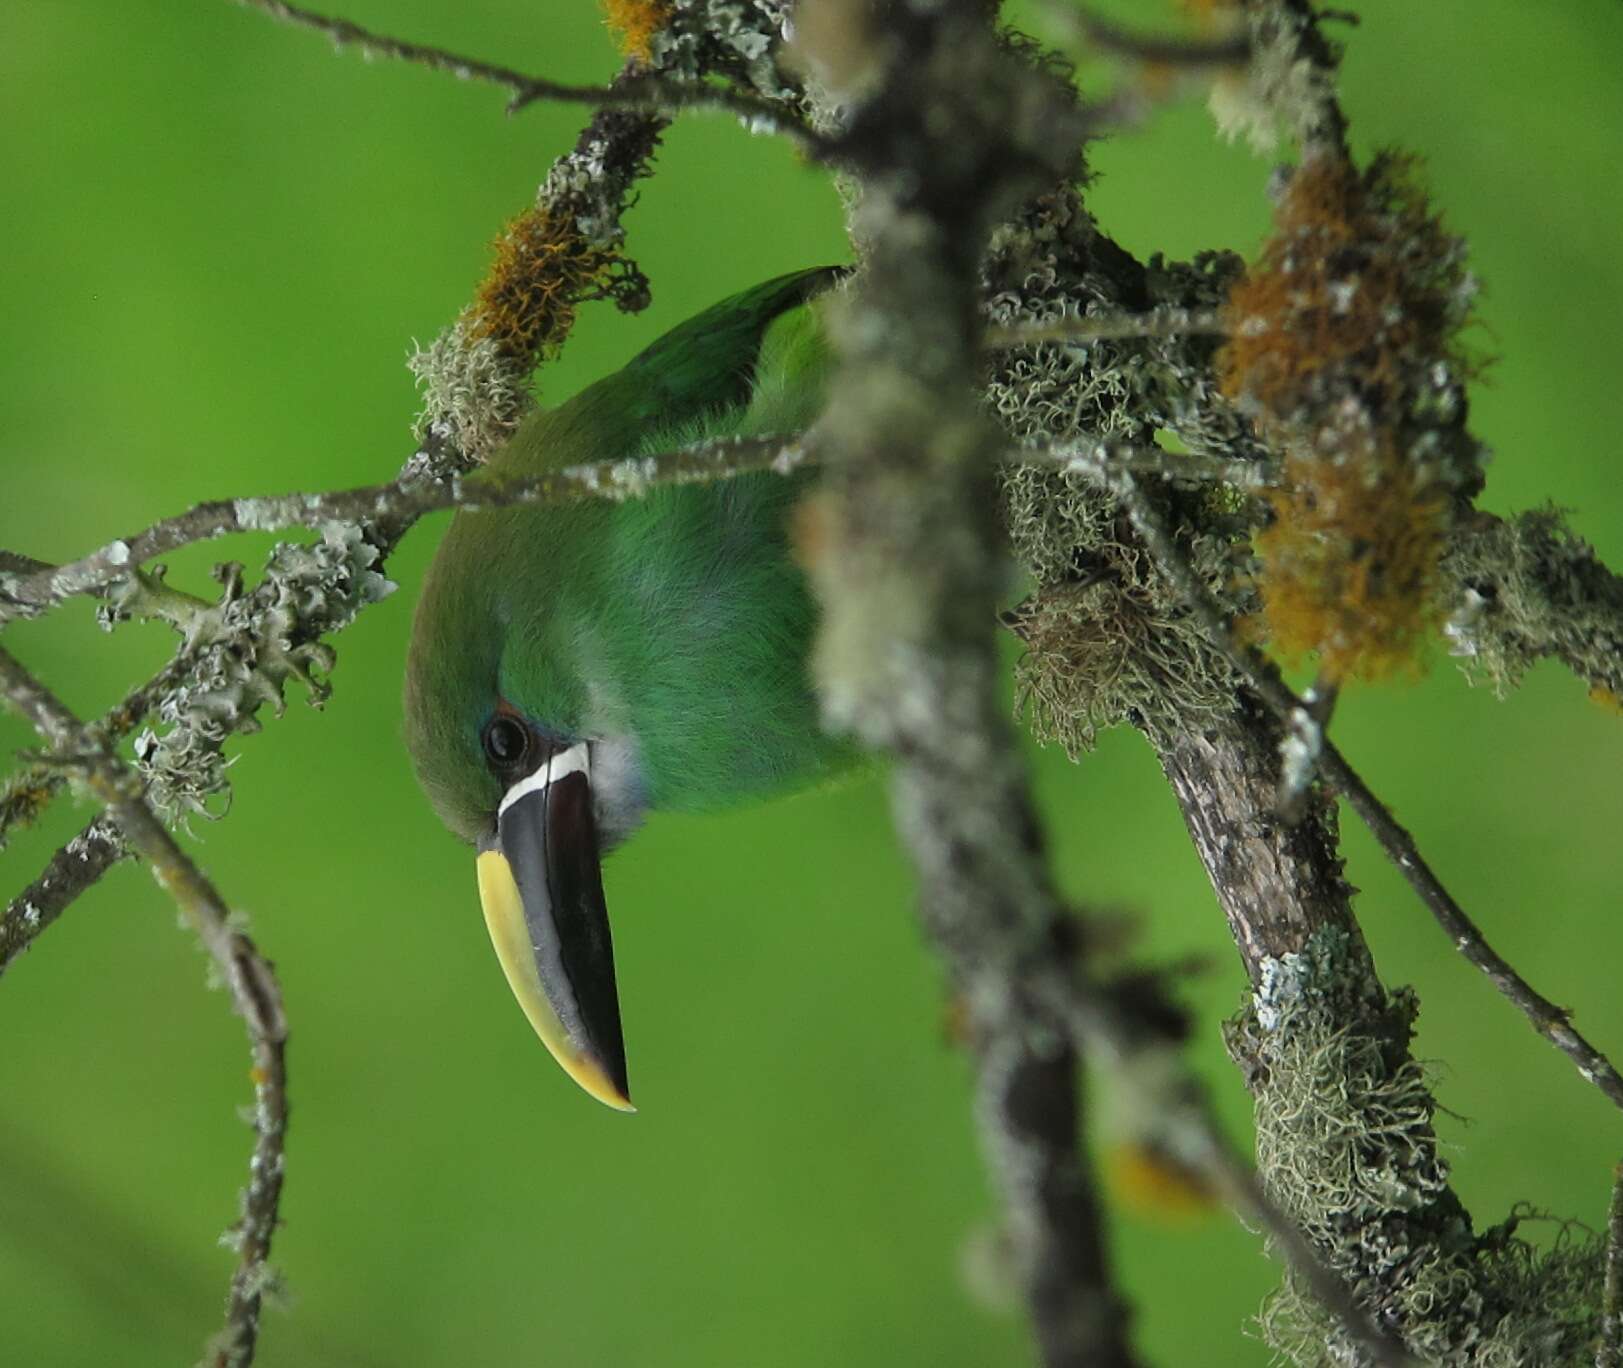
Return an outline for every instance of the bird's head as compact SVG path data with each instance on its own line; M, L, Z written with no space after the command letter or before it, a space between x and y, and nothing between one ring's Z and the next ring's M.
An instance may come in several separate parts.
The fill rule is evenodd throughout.
M419 600L406 672L405 735L417 777L445 826L475 848L479 891L487 927L509 983L532 1026L567 1073L592 1095L615 1109L631 1111L609 927L601 879L600 856L635 828L644 808L634 741L593 725L584 689L556 672L537 651L534 619L515 616L485 554L511 514L459 514Z

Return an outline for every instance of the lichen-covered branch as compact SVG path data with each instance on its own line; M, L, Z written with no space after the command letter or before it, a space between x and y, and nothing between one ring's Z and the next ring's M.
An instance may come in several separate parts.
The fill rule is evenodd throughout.
M725 439L667 451L516 477L482 470L425 482L413 471L393 482L328 493L247 497L207 502L109 544L66 566L43 566L26 575L0 579L0 615L34 616L77 594L100 594L131 577L141 564L185 546L248 531L263 532L347 522L404 527L431 511L596 499L621 500L639 497L655 486L708 482L759 471L788 475L816 459L801 434ZM1272 473L1263 465L1116 442L1078 440L1047 445L1028 444L1002 454L1006 461L1082 478L1102 487L1122 471L1195 484L1218 483L1244 489L1264 487ZM114 611L142 616L139 602L120 597Z
M142 723L180 685L196 662L193 652L184 645L157 675L128 691L120 701L92 725L95 733L110 742L117 742ZM0 849L4 848L11 832L31 824L65 785L68 777L62 767L31 761L0 784ZM110 625L117 620L118 608L104 608L104 620ZM142 585L133 586L140 597Z
M1522 1353L1524 1363L1530 1346L1582 1343L1594 1251L1575 1250L1542 1262L1503 1229L1478 1235L1453 1190L1433 1126L1436 1103L1408 1044L1417 1007L1410 993L1388 994L1381 984L1351 908L1351 891L1342 878L1333 805L1317 794L1294 826L1274 817L1281 727L1255 700L1231 717L1157 743L1161 761L1255 987L1251 1005L1230 1027L1229 1046L1256 1101L1257 1160L1269 1191L1370 1310L1427 1362L1498 1362L1488 1353ZM1268 1341L1299 1364L1354 1361L1341 1329L1330 1324L1293 1278L1274 1295L1261 1318Z
M1503 519L1479 511L1455 530L1443 563L1449 616L1443 628L1468 679L1488 682L1501 697L1517 684L1538 659L1554 658L1587 683L1598 700L1623 709L1623 578L1604 565L1590 546L1570 530L1558 510L1546 506Z
M1486 1281L1472 1255L1470 1224L1448 1184L1430 1124L1433 1102L1407 1050L1408 1019L1387 1002L1353 915L1337 848L1333 808L1318 800L1295 826L1275 817L1280 728L1259 700L1235 702L1243 678L1184 603L1187 586L1232 592L1232 562L1226 555L1241 506L1157 489L1155 507L1175 513L1189 536L1186 581L1168 581L1156 549L1122 524L1117 486L1132 479L1114 469L1102 485L1018 467L1005 478L1006 509L1016 549L1040 585L1009 623L1029 648L1019 674L1039 731L1080 749L1095 728L1131 718L1154 742L1249 972L1260 983L1329 934L1339 935L1339 965L1349 986L1340 1020L1348 1041L1368 1043L1360 1084L1373 1106L1397 1088L1420 1100L1394 1160L1378 1145L1325 1150L1322 1169L1279 1170L1277 1148L1263 1152L1262 1181L1284 1215L1247 1208L1243 1177L1205 1157L1175 1098L1146 1099L1146 1110L1165 1119L1158 1140L1266 1229L1293 1269L1267 1320L1272 1343L1291 1346L1304 1323L1317 1338L1300 1362L1321 1363L1326 1341L1362 1361L1388 1351L1357 1342L1366 1309L1413 1344L1422 1335L1423 1297L1446 1276L1469 1288ZM1080 428L1142 441L1140 425L1176 412L1185 430L1217 452L1249 449L1245 427L1200 378L1212 355L1192 338L1152 369L1126 349L1099 348L1085 359L1036 351L1005 362L992 381L998 415L1016 431L1062 440ZM1126 306L1143 308L1143 280L1070 206L1049 201L1027 236L1010 234L992 267L999 308L1017 318L1075 317L1080 306L1108 318L1109 290ZM1304 1106L1338 1086L1332 1058L1317 1076L1241 1055L1242 1068L1258 1100L1259 1121ZM1437 1262L1383 1263L1359 1243L1377 1229L1403 1248L1420 1249L1442 1232L1449 1242ZM1385 1180L1390 1201L1346 1200L1324 1172L1359 1173L1371 1193ZM1327 1126L1350 1138L1379 1124L1350 1101ZM1131 1081L1155 1075L1129 1062L1116 1076ZM1296 1037L1269 1035L1270 1048L1292 1044ZM1201 288L1202 272L1172 288ZM1313 1238L1304 1252L1298 1221ZM1334 1328L1321 1307L1336 1307ZM1087 402L1063 405L1066 392Z
M1318 735L1318 770L1351 806L1466 960L1485 974L1497 989L1520 1010L1537 1032L1572 1060L1582 1078L1598 1087L1617 1106L1623 1109L1623 1079L1607 1057L1571 1025L1570 1013L1535 991L1493 947L1423 858L1412 836L1392 815L1329 739ZM1123 476L1117 486L1125 507L1161 570L1176 586L1192 612L1237 671L1282 724L1301 726L1309 708L1284 682L1277 669L1239 639L1230 619L1205 585L1160 514L1138 489L1131 476Z
M75 594L100 592L131 575L134 568L181 547L238 533L346 523L405 529L426 513L440 509L555 502L583 498L625 499L639 496L653 485L708 481L766 468L786 473L802 465L806 454L797 437L725 440L648 456L597 463L519 478L481 471L426 482L413 467L397 481L330 493L251 497L207 502L105 546L78 561L0 583L0 606L25 617L41 612Z
M1147 314L1122 314L1110 316L1063 317L1048 321L1013 324L988 329L982 342L988 352L1058 343L1081 347L1095 342L1142 338L1176 337L1182 335L1225 335L1228 327L1216 314L1179 309L1159 309Z
M1001 1192L1018 1270L1046 1365L1132 1364L1124 1306L1110 1278L1093 1180L1076 1151L1078 1095L1066 1032L1020 985L1021 964L1051 956L1064 921L1041 858L1041 840L1022 768L997 704L992 591L999 548L988 483L999 440L971 403L978 352L973 268L985 230L1047 158L1050 178L1067 173L1084 127L1069 91L1019 64L993 43L981 4L952 0L942 5L898 4L887 10L887 45L870 54L884 74L849 109L839 147L863 185L854 228L867 256L836 329L841 368L815 440L828 459L812 575L825 611L814 665L828 719L894 756L893 799L897 826L919 872L923 919L968 1007L977 1056L983 1141ZM806 31L823 41L863 42L855 20L844 30L827 14ZM852 57L815 48L807 55L831 71Z
M54 854L39 877L17 895L0 914L0 974L47 929L70 904L130 852L114 824L104 815L98 816Z
M233 1242L240 1256L228 1299L225 1328L210 1347L210 1362L221 1368L244 1368L254 1357L263 1292L270 1276L267 1261L276 1224L282 1185L284 1144L288 1111L285 1064L287 1024L274 971L236 921L217 891L176 843L149 806L138 777L9 654L0 647L0 696L32 725L64 764L71 765L88 789L103 805L125 841L148 863L160 885L172 897L217 967L247 1028L253 1062L255 1143Z

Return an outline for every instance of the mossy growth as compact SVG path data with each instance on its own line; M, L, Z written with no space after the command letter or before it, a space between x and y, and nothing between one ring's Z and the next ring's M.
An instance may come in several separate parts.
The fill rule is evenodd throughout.
M1274 518L1254 539L1261 566L1257 581L1268 638L1282 655L1291 661L1316 653L1323 678L1334 683L1351 677L1372 681L1417 669L1422 650L1441 620L1436 592L1450 521L1447 489L1401 460L1364 450L1340 462L1296 449L1285 460L1285 487L1266 493Z
M1060 742L1072 756L1091 747L1098 729L1125 721L1171 734L1228 710L1236 684L1230 669L1146 556L1110 492L1078 475L1013 464L1001 476L1005 520L1014 556L1035 583L1035 592L1004 619L1028 649L1016 669L1019 706L1039 740ZM1148 445L1164 430L1199 454L1253 460L1260 454L1246 422L1214 391L1210 339L1171 330L1167 336L1039 345L998 352L986 376L983 398L991 415L1018 441L1106 440ZM1164 309L1181 313L1214 310L1239 272L1238 259L1213 253L1189 263L1135 263L1098 232L1072 189L1037 197L995 231L983 267L989 321L1003 326ZM1248 520L1245 498L1222 489L1168 499L1194 563L1216 590L1227 592L1236 577L1232 557Z
M1322 425L1325 405L1350 394L1373 414L1399 418L1407 406L1416 373L1440 361L1468 369L1458 338L1474 297L1460 240L1448 234L1420 188L1414 159L1387 152L1360 175L1348 162L1329 156L1313 156L1291 172L1276 205L1275 230L1256 263L1232 289L1226 310L1230 337L1218 356L1220 378L1227 395L1248 400L1274 419Z
M529 379L537 364L555 356L574 326L580 303L609 297L628 310L646 301L646 281L619 249L617 232L594 240L584 230L578 204L566 195L521 213L508 223L494 241L492 262L469 308L427 348L419 348L408 362L425 394L418 422L419 434L440 422L452 427L458 447L471 464L485 460L510 436L530 405Z
M554 355L574 326L578 305L585 300L611 296L624 263L615 248L591 241L583 234L573 214L543 205L524 211L509 222L492 244L493 258L466 318L470 339L490 338L502 353L529 366Z
M1598 1241L1565 1236L1544 1253L1514 1234L1526 1210L1479 1236L1453 1195L1432 1124L1436 1105L1426 1076L1407 1048L1417 1005L1409 992L1384 996L1369 977L1366 964L1349 953L1344 932L1322 931L1301 952L1265 962L1254 998L1226 1035L1255 1100L1258 1170L1272 1198L1297 1223L1359 1302L1425 1363L1497 1368L1590 1363L1599 1314L1603 1251ZM1337 1323L1291 1273L1258 1315L1261 1334L1283 1359L1304 1368L1365 1362Z
M614 32L624 55L646 63L651 59L653 39L666 26L671 14L670 0L602 0L606 25Z
M1256 540L1264 618L1273 643L1289 659L1315 652L1326 680L1375 679L1412 667L1438 620L1436 589L1454 505L1480 481L1476 450L1463 431L1463 384L1474 368L1459 339L1476 291L1459 240L1447 233L1421 191L1412 159L1386 154L1361 173L1336 155L1313 156L1291 173L1278 200L1275 231L1254 267L1234 286L1224 310L1230 339L1216 356L1220 387L1284 454L1282 486L1268 495L1273 522Z
M6 833L33 824L56 794L56 788L48 782L43 771L34 766L0 783L0 849L4 849Z
M1016 707L1039 740L1059 742L1073 760L1092 748L1098 730L1130 720L1153 735L1169 739L1205 720L1215 721L1231 709L1235 685L1230 666L1188 614L1143 583L1125 583L1113 573L1089 583L1060 584L1030 596L1003 619L1026 648L1016 667ZM1135 554L1129 548L1117 547L1122 559Z
M1535 660L1553 656L1590 683L1593 701L1615 711L1623 694L1623 579L1603 566L1590 546L1570 530L1558 509L1544 506L1505 520L1476 517L1455 533L1445 564L1449 589L1449 617L1444 629L1468 679L1490 684L1501 697L1517 685Z

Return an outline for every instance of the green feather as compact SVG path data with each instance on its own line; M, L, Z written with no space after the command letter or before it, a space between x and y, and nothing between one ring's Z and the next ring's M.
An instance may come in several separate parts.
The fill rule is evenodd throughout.
M759 474L710 484L655 488L643 499L457 513L426 580L416 618L406 681L406 736L419 777L445 824L470 841L489 829L500 795L482 759L480 733L501 698L562 740L626 738L634 748L638 807L707 810L807 783L845 764L849 752L820 733L805 666L816 615L802 576L790 558L786 524L806 478ZM814 298L836 275L823 269L786 276L725 301L668 333L624 367L560 407L533 415L491 464L496 473L517 475L650 452L713 437L799 431L816 418L830 364Z

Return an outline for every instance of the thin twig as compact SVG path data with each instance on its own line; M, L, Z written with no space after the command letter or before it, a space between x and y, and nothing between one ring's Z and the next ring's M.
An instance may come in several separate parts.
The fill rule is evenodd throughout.
M276 1226L283 1171L283 1150L288 1110L284 1052L288 1029L274 972L245 933L236 928L223 899L150 810L136 775L6 651L0 647L0 695L27 720L65 762L73 765L89 790L102 801L125 839L150 865L160 885L169 892L217 966L249 1033L255 1098L255 1142L234 1241L240 1259L231 1284L225 1328L210 1347L211 1362L219 1368L245 1368L253 1360L272 1237Z
M1227 327L1215 313L1178 309L1101 317L1088 316L992 327L985 332L982 343L984 350L994 351L1039 345L1086 345L1092 342L1144 338L1163 338L1192 335L1226 335Z
M1536 992L1492 946L1422 857L1411 834L1391 814L1327 737L1321 740L1320 770L1349 803L1467 961L1483 972L1500 992L1522 1012L1537 1032L1573 1060L1581 1077L1598 1087L1618 1108L1623 1108L1623 1079L1607 1057L1571 1026L1569 1013ZM1130 473L1118 475L1113 486L1136 529L1197 620L1264 701L1288 727L1299 717L1312 718L1312 709L1288 687L1271 663L1239 640L1229 618L1192 567L1163 518L1142 493Z
M1267 464L1192 453L1169 452L1158 446L1100 439L1079 439L1024 445L1008 452L1005 458L1008 464L1042 466L1058 473L1079 475L1106 489L1113 490L1122 474L1148 475L1169 481L1200 484L1221 484L1244 490L1264 489L1277 483L1277 470Z
M78 897L130 851L112 821L104 814L98 816L54 854L43 872L0 913L0 975Z
M797 438L765 438L711 442L662 453L565 468L525 477L505 476L489 470L443 480L400 480L326 494L297 494L204 502L54 570L14 579L0 591L0 615L33 616L76 594L93 592L129 574L133 568L183 546L240 532L281 530L293 526L316 527L335 521L408 523L425 513L454 506L472 508L561 502L581 498L626 499L640 495L653 485L698 482L769 468L785 474L805 461L805 452Z
M531 76L514 69L374 32L341 18L325 16L281 0L240 0L283 22L324 33L339 47L355 45L368 57L380 57L414 64L464 80L482 81L512 92L507 111L514 114L533 103L544 101L659 112L706 110L729 113L746 122L752 130L785 135L813 156L827 155L829 146L823 138L781 105L747 93L703 82L679 83L652 72L630 74L608 86L576 86Z

